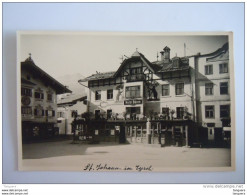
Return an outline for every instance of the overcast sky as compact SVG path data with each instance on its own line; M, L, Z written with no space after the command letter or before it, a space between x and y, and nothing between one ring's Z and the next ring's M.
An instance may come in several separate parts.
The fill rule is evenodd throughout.
M62 34L22 34L20 40L20 57L23 62L31 52L34 63L56 79L65 75L81 74L86 77L89 76L97 71L99 72L116 71L122 61L121 56L125 55L129 57L137 50L143 54L151 62L157 60L157 51L159 55L160 60L160 51L166 46L170 47L171 51L171 58L177 54L178 58L184 56L184 44L186 44L186 55L193 55L199 52L203 54L213 52L219 48L228 41L228 36L165 36L157 35L153 36L142 35L137 36L115 35L116 36L102 35Z

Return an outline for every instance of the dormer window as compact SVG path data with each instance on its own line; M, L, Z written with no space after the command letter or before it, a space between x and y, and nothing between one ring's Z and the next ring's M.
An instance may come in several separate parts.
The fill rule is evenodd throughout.
M173 68L179 68L179 63L180 61L178 57L175 57L171 60L173 60Z

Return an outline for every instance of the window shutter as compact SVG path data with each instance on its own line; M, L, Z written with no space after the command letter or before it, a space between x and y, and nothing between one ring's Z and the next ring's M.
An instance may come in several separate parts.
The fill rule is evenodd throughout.
M55 116L55 112L56 111L52 110L52 116Z
M48 110L46 110L46 116L48 116Z
M44 116L44 110L42 108L42 116Z
M34 109L34 115L37 116L37 109Z

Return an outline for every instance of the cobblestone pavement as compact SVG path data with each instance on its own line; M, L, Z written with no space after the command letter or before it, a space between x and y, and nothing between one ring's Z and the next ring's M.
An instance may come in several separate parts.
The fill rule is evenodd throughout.
M231 153L230 149L224 148L196 148L174 147L158 147L142 144L124 144L112 143L90 144L72 144L72 141L66 140L67 141L48 142L27 144L23 144L23 160L22 162L23 170L36 170L83 171L88 165L87 172L91 166L91 171L105 171L112 168L112 170L122 170L130 168L129 170L138 170L137 166L147 168L151 167L152 171L159 171L180 170L184 166L188 171L192 169L196 170L202 167L209 167L208 170L218 170L218 167L229 167L231 164Z

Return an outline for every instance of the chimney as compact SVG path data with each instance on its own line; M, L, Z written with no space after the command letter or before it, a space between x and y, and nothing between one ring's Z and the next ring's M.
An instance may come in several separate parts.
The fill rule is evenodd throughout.
M161 53L161 61L165 63L169 63L170 61L170 48L166 46L163 50L164 51L159 52Z

